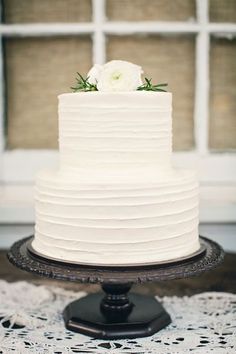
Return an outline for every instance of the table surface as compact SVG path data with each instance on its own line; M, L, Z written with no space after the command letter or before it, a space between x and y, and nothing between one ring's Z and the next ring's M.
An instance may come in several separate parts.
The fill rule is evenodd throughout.
M197 277L177 280L167 281L156 283L149 283L133 286L132 290L145 294L155 295L157 294L161 296L170 296L177 295L175 296L191 295L208 291L227 292L236 293L236 253L227 253L223 263L215 269ZM10 264L6 256L7 251L0 251L0 278L10 282L23 280L31 282L35 284L40 284L60 286L66 289L79 291L83 290L89 292L96 292L100 285L96 285L73 283L53 280L41 277L21 270Z

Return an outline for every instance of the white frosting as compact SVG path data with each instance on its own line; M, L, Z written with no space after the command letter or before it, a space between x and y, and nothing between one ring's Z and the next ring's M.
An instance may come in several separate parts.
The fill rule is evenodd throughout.
M67 175L71 169L72 174L76 172L80 179L100 180L110 182L113 177L119 182L131 180L139 174L155 179L158 174L170 168L171 146L171 93L164 94L149 92L109 93L89 92L91 93L65 94L59 96L59 140L61 168Z
M88 92L90 93L64 94L59 97L59 120L60 166L58 171L43 171L38 174L35 191L36 213L35 239L32 246L38 251L48 256L66 260L94 264L130 264L155 262L179 258L192 253L199 248L198 231L198 185L194 172L185 170L174 170L171 166L171 94L150 92L108 93Z

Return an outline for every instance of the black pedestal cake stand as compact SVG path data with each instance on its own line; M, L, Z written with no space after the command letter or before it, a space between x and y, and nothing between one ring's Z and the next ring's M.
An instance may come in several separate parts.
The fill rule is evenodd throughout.
M67 329L97 338L110 339L135 338L149 336L170 324L171 318L159 302L153 297L132 293L128 295L132 284L168 280L196 276L215 267L223 260L224 252L218 244L204 237L200 237L201 249L189 257L179 259L174 262L163 262L156 264L129 266L108 266L84 265L76 263L69 263L47 258L34 251L31 245L33 236L15 242L8 254L10 262L22 269L42 276L60 280L87 283L100 283L104 292L88 295L71 303L64 309L63 314Z

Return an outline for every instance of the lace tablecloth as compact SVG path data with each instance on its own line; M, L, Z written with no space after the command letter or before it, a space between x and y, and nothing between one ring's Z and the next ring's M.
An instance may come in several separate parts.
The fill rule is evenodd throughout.
M61 313L62 309L71 301L85 295L82 291L77 293L54 287L36 286L26 282L8 283L0 280L0 354L14 353L21 354L34 353L47 354L82 353L90 353L103 354L107 353L126 354L173 354L195 353L213 354L236 353L236 295L225 293L204 293L190 297L165 297L160 299L172 318L172 324L165 329L150 337L137 339L108 341L92 339L86 336L71 332L65 329Z

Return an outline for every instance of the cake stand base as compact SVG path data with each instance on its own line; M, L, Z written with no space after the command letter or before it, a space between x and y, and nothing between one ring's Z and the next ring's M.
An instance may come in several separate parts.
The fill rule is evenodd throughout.
M51 260L42 255L35 253L31 246L33 235L15 243L7 255L11 263L24 270L43 276L60 280L87 283L100 283L104 293L91 294L69 304L62 312L67 329L88 335L94 338L111 339L137 338L151 335L167 326L171 321L170 316L155 298L138 294L128 294L133 284L184 278L188 277L197 276L208 270L212 269L223 261L224 253L221 247L216 243L204 237L200 237L201 249L195 254L186 259L180 259L173 262L159 263L146 266L114 267L108 267L96 265L84 265Z
M107 286L102 287L106 294L104 298L103 293L91 294L69 304L65 309L63 313L65 324L67 329L97 338L108 339L118 339L144 337L149 336L164 328L171 323L171 319L169 315L158 301L153 297L135 294L126 295L128 290L129 286L121 285Z

